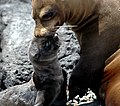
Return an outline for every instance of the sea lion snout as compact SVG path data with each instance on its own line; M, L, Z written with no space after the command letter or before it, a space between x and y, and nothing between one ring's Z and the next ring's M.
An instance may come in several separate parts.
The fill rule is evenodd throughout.
M32 0L32 16L35 22L35 26L34 35L35 37L48 36L54 35L56 31L59 27L60 26L65 22L63 22L64 18L64 15L62 9L61 11L61 7L59 7L61 3L61 2L58 4L56 4L56 0L44 0L46 1L40 0Z

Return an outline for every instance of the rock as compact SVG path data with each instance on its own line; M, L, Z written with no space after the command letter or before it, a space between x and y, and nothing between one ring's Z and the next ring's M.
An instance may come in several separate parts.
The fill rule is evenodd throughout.
M2 55L1 53L2 60L1 65L1 69L6 72L6 77L3 82L4 82L6 88L18 84L26 83L24 82L29 81L32 71L32 66L28 59L28 49L30 41L33 35L34 25L34 21L32 20L31 13L31 5L27 3L18 2L14 2L12 3L8 3L0 6L1 18L2 27L0 29L1 36L2 40L1 43Z
M31 3L31 0L19 0L22 2L27 3Z
M39 104L43 104L43 102L44 94L43 96L44 91L39 91L36 89L34 84L32 80L26 83L21 85L17 85L9 88L1 92L0 93L0 106L38 106L38 98L39 100Z
M0 0L0 4L13 3L15 3L16 1L16 3L21 1L22 2L27 3L31 3L31 0Z
M59 38L60 36L61 42L61 44L60 49L58 53L59 60L63 69L68 73L70 73L73 69L77 63L80 57L79 55L80 51L80 47L73 31L69 30L68 29L63 27L62 29L62 27L57 31Z

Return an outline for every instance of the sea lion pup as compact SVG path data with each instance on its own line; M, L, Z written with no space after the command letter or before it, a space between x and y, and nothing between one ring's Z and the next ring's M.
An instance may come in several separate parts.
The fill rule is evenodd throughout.
M35 27L34 36L38 37L43 36L48 36L55 33L58 27L59 28L65 22L67 22L72 28L75 33L81 47L81 49L80 56L81 56L79 61L72 73L71 78L70 76L69 92L70 90L69 95L70 99L77 95L83 96L87 89L90 88L98 97L99 95L99 90L103 74L103 70L105 66L105 62L107 58L111 55L119 48L120 42L120 23L119 19L120 15L119 9L120 11L120 0L32 0L32 8L33 18L35 21L36 26Z
M111 57L107 59L106 64L106 66L104 70L104 74L102 82L102 85L100 90L100 94L104 99L105 97L105 106L120 106L120 49L114 53Z
M29 51L29 57L33 65L34 69L33 75L30 81L27 83L20 85L19 85L12 87L9 88L4 91L0 92L0 106L50 106L54 100L55 100L59 93L61 89L61 86L63 82L63 79L62 70L59 64L57 57L57 53L59 46L59 42L57 37L52 38L54 37L49 38L46 37L42 38L34 38L30 46Z
M33 80L37 89L40 90L44 90L44 100L43 106L50 106L51 104L56 98L60 92L62 84L63 84L63 78L62 69L59 64L57 55L59 44L58 40L59 40L57 36L48 36L46 41L44 37L37 38L33 38L35 39L33 40L29 50L29 57L33 65L35 71L34 72L33 76Z

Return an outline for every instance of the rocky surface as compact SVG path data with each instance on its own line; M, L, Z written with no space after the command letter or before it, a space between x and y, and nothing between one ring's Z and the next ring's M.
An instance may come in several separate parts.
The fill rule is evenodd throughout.
M31 0L0 0L0 91L1 91L11 86L22 84L29 81L31 76L32 71L33 73L33 68L28 58L28 50L30 42L33 36L34 24L34 22L31 16ZM63 69L68 73L68 78L70 74L75 65L78 61L80 48L74 34L70 29L62 27L58 31L59 37L61 41L61 44L60 49L58 53L59 60Z
M32 71L32 67L31 64L28 59L28 49L29 43L32 37L34 25L34 23L31 17L31 4L29 3L24 3L19 1L9 0L5 2L5 4L1 1L2 2L0 6L0 21L1 25L0 30L1 44L0 48L1 46L1 71L0 69L1 74L0 79L2 79L2 81L0 85L1 87L4 86L4 88L7 88L14 85L23 83L29 80L30 79L30 75Z

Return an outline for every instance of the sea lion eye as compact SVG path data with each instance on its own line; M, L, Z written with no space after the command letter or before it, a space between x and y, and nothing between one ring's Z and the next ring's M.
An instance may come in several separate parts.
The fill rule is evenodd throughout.
M41 18L42 20L47 21L51 19L55 16L56 12L52 11L49 11L45 13Z
M45 41L43 44L43 48L46 52L47 51L51 50L51 41L47 40L49 41Z

